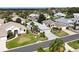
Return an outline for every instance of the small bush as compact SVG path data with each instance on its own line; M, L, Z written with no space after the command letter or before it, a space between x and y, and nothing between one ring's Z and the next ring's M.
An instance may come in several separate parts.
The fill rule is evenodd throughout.
M69 29L69 27L66 27L66 29Z
M14 36L13 32L9 31L8 31L7 35L8 33L7 37L8 39L12 39Z

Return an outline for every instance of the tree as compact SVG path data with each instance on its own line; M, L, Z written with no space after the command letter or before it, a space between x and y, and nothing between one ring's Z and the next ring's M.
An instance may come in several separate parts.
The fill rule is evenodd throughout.
M38 26L33 25L35 26L32 27L32 31L38 32L39 30L38 31Z
M46 20L46 17L42 14L40 14L39 17L38 22L41 23L42 23L42 21Z
M19 18L17 18L16 21L17 23L21 23L21 19Z
M13 32L10 30L9 30L7 34L8 34L7 37L9 39L13 38L14 36Z
M26 33L27 34L29 34L29 30L27 28Z
M40 37L45 37L45 32L41 33L40 32Z
M78 21L74 22L74 26L73 29L76 29L77 23L76 25L77 22Z
M34 22L31 22L30 25L34 26Z
M6 18L5 22L9 22L12 21L11 17L6 17Z
M22 24L27 27L27 23Z
M39 52L45 52L45 51L42 47L38 48L37 52L38 51Z
M64 52L65 49L63 40L59 38L58 38L54 40L53 40L51 44L50 43L49 51L52 52L57 52L55 51L60 52Z

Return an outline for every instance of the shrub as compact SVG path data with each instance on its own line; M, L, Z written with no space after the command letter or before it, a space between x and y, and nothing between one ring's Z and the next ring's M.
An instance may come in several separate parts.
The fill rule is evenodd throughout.
M43 32L44 33L40 33L40 37L45 37L45 33Z
M66 29L69 29L69 27L66 27Z
M17 23L21 23L21 19L19 18L17 18L16 21Z
M45 51L42 47L38 48L37 52L38 51L39 52L45 52Z
M9 31L8 31L7 35L8 33L7 37L8 39L12 39L14 36L13 32Z

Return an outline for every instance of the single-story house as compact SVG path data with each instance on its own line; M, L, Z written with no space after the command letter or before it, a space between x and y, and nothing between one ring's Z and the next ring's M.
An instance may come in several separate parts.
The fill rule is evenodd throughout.
M79 18L79 13L73 13L74 18Z
M51 27L55 25L55 22L51 20L46 20L42 22L49 27Z
M29 19L32 21L37 21L39 18L39 14L31 14L28 16L28 20Z
M16 21L18 18L22 20L21 21L22 25L25 21L26 20L18 16L16 16L11 19L14 21Z
M8 31L10 30L14 33L17 32L17 34L27 33L26 32L26 27L25 26L18 23L12 22L7 22L9 23L5 23L3 26L7 32Z
M8 49L6 47L7 35L9 34L7 34L9 30L12 31L14 35L19 34L26 33L26 29L28 29L26 27L18 23L13 22L9 22L7 23L6 23L1 26L0 27L0 51L4 51Z
M58 17L56 18L60 17L64 17L67 16L63 13L59 12L57 13L56 14L55 12L54 17Z
M55 19L56 23L60 25L61 26L66 26L64 27L69 26L72 24L73 24L74 20L74 18L68 18L70 19L64 18L58 18L60 19Z

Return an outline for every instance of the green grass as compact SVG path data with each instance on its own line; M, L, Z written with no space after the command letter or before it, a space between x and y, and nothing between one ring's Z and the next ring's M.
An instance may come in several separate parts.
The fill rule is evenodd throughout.
M7 48L11 49L9 48L13 48L25 45L33 43L39 41L47 40L46 36L45 38L38 36L40 35L35 35L32 33L28 33L30 34L24 34L20 35L16 38L10 41L8 41L6 45L7 47Z
M56 30L52 30L51 32L56 35L60 37L62 37L68 35L67 33L61 30L62 31Z
M68 45L75 49L79 49L79 40L74 41L70 42L69 41Z

